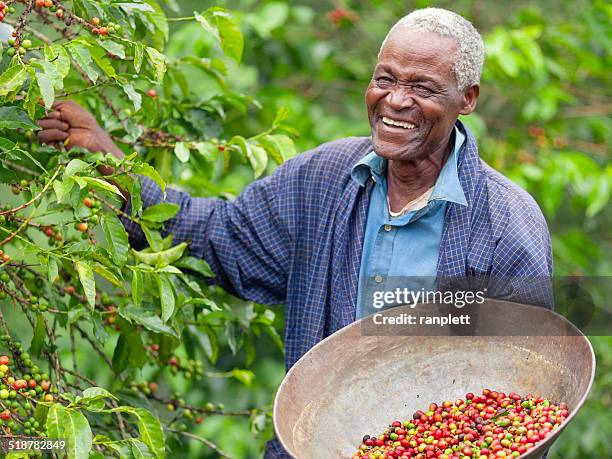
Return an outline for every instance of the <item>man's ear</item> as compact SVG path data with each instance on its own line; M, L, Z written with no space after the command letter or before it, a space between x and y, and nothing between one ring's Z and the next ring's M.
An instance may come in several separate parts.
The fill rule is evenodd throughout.
M462 108L460 112L461 115L467 115L471 113L475 110L477 104L477 100L479 95L479 85L473 85L465 90L463 96L463 104Z

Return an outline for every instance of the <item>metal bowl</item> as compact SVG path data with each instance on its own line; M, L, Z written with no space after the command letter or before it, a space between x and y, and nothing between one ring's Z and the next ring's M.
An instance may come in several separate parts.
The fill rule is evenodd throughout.
M479 393L485 388L506 392L515 391L523 395L529 393L567 404L571 413L567 421L520 458L540 458L584 403L592 384L595 371L595 358L591 344L585 336L563 317L547 309L504 301L488 300L478 309L479 324L474 327L474 336L415 336L414 327L412 336L364 336L364 318L334 333L309 350L288 372L277 393L274 406L274 427L283 446L293 457L309 459L317 457L350 458L365 434L377 434L393 420L410 418L416 409L426 409L429 403L461 398L468 392ZM485 336L492 321L512 336ZM391 309L394 314L416 311L406 306Z

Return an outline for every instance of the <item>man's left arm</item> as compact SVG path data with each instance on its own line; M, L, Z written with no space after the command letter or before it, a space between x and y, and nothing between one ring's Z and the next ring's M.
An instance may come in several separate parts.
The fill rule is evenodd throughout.
M536 203L531 198L528 202L522 201L509 205L505 227L501 236L496 245L493 257L491 276L494 282L500 282L505 291L504 298L512 301L537 305L553 309L554 303L552 288L552 281L553 263L551 239L547 224L542 213Z

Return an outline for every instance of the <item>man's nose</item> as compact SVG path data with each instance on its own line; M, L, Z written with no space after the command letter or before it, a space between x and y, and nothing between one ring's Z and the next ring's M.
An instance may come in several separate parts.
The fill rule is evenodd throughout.
M387 100L390 107L396 110L400 110L411 106L415 103L410 92L409 88L405 88L400 86L392 89L387 96Z

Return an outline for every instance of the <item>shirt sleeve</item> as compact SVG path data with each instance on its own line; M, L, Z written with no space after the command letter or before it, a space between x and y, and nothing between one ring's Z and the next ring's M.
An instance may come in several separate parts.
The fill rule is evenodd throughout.
M216 198L205 198L193 197L184 192L167 188L165 200L160 187L147 177L141 176L143 209L162 202L176 203L180 208L176 216L165 223L162 235L173 234L173 243L189 242L190 255L205 259L215 274L214 279L207 278L205 282L219 285L229 292L241 298L265 304L277 304L285 302L290 256L290 236L281 218L276 200L279 191L280 173L278 167L273 175L253 182L232 202ZM130 237L130 243L136 248L146 247L146 239L138 224L123 216L122 221ZM131 211L131 203L127 202L123 211L129 215Z
M554 309L554 300L552 286L553 262L551 238L546 222L540 210L524 206L520 212L513 213L509 216L507 225L501 239L497 244L493 258L492 283L489 288L500 291L504 285L505 294L496 295L497 298L546 307Z

